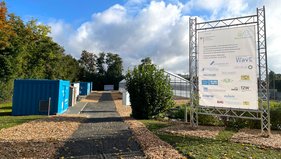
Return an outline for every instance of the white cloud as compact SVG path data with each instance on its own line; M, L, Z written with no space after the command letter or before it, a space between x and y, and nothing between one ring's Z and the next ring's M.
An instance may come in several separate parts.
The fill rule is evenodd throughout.
M183 4L176 0L167 2L161 1L137 0L131 0L123 5L115 5L102 12L93 14L92 19L82 24L76 29L71 28L70 24L66 24L62 21L54 21L48 24L52 26L52 32L51 36L58 42L65 47L66 51L78 58L83 49L97 53L102 51L118 53L123 59L125 69L138 64L142 58L151 57L154 63L172 72L179 73L188 73L188 16L194 12L199 13L198 20L206 20L253 14L255 13L257 7L264 3L267 11L268 47L270 67L277 72L281 72L281 59L277 58L280 55L278 46L281 42L281 32L278 31L281 24L281 11L277 6L281 6L280 2L276 0L262 2L253 0L215 0L211 1L205 0L191 0L185 4Z
M154 62L162 67L175 72L188 72L188 19L184 16L181 15L182 6L175 4L167 4L161 1L159 2L151 1L148 6L141 9L134 15L129 14L128 8L120 5L115 5L100 13L95 13L90 21L84 23L69 36L70 32L66 35L61 35L60 31L65 32L61 29L64 25L61 21L50 25L55 28L52 36L60 42L64 41L55 37L62 36L66 37L67 44L64 45L67 51L74 55L76 57L80 57L81 50L85 49L97 53L101 51L119 53L123 59L125 65L124 68L127 68L132 65L136 65L142 58L151 57ZM180 61L171 63L170 60L177 57L181 57ZM185 67L176 68L179 65L184 65Z
M264 2L266 9L266 14L267 34L267 39L268 57L268 61L270 69L276 72L281 73L281 57L280 59L281 53L280 49L281 39L281 34L280 30L281 24L281 12L280 8L281 4L281 1L275 0L270 0L268 1L264 1Z

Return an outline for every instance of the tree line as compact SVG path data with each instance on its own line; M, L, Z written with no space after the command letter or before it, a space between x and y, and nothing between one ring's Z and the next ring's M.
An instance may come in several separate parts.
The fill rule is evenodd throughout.
M50 27L39 23L35 20L29 20L28 22L24 22L20 17L12 13L8 13L5 2L0 2L0 100L11 100L13 89L13 83L14 79L61 79L70 80L71 82L80 81L92 81L95 83L96 80L101 79L100 84L106 83L110 84L117 81L114 77L122 78L122 60L117 54L109 53L100 53L98 56L93 53L82 51L81 57L78 61L72 56L66 53L63 47L56 43L49 35L51 30Z

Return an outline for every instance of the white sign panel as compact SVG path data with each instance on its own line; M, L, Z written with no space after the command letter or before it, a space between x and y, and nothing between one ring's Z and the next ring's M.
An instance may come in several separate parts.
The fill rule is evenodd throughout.
M254 109L258 109L258 90L257 85L256 42L256 35L255 26L248 26L244 27L241 27L198 32L198 38L199 70L199 94L200 98L199 103L202 106L227 107L228 108Z

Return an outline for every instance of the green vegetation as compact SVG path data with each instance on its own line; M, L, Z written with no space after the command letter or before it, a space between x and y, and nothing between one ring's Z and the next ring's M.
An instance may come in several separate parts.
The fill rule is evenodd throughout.
M0 102L10 101L13 93L13 83L14 79L50 79L54 80L59 79L70 80L71 82L80 81L100 81L100 83L95 83L94 87L100 86L94 89L103 89L103 84L114 84L117 90L118 82L123 79L122 72L122 60L117 54L107 53L100 53L98 58L95 54L86 51L82 51L80 60L76 60L73 56L67 54L63 48L63 47L56 43L49 35L51 31L50 27L39 23L34 19L24 22L20 17L8 12L5 2L0 1Z
M79 60L80 69L79 74L79 80L84 81L94 81L93 89L96 90L103 90L104 88L104 84L112 84L114 85L114 89L117 90L119 85L119 82L124 78L122 74L123 68L122 64L123 62L121 58L118 54L108 53L100 53L97 55L93 53L91 53L85 50L83 50L81 56Z
M6 103L0 104L0 116L2 116L11 115L12 109L12 104L13 103L10 102Z
M173 98L172 100L173 95L171 87L169 83L169 79L164 73L164 69L157 69L156 65L152 64L150 58L142 59L142 64L136 67L131 71L129 70L126 76L126 86L130 95L130 99L132 110L132 117L139 119L150 119L156 116L159 116L170 108L173 107L174 103Z
M170 126L171 126L171 124L167 122L163 121L153 120L140 120L141 122L145 124L145 125L149 130L154 132L155 131L159 129L164 128Z
M67 79L73 81L77 80L77 76L79 65L75 58L64 53L63 47L54 42L52 38L48 36L50 32L50 27L44 25L39 23L35 20L32 20L25 22L19 17L13 14L9 14L5 4L5 2L0 2L0 101L10 101L12 96L14 79L22 78L23 79L27 78L38 79Z
M37 119L40 119L45 117L47 116L32 115L30 116L0 116L0 130L4 128L6 128L21 124L23 123Z
M220 132L218 136L214 139L201 138L188 136L179 136L163 133L164 132L159 133L158 129L171 125L167 122L152 120L141 120L147 127L149 129L153 132L159 137L163 140L169 143L174 147L180 152L189 158L203 159L208 158L236 158L240 159L249 158L281 158L281 152L277 150L270 149L248 144L235 143L230 141L230 139L235 132L236 131L230 130L224 130Z
M199 115L199 124L202 125L224 126L226 126L230 128L237 129L246 128L244 127L251 128L260 129L260 121L256 120L243 119L235 118L236 119L232 118L231 117L229 121L225 118L207 115ZM281 112L281 102L275 101L270 101L271 127L274 130L281 130L281 120L280 116ZM168 110L166 116L172 119L184 119L185 109L185 105L179 105L175 107ZM188 107L187 111L187 117L189 120L190 116L189 115L190 107Z
M4 104L0 104L0 130L4 128L6 128L21 124L29 121L46 117L47 116L41 116L37 115L31 116L10 116L12 111L12 103L2 103Z

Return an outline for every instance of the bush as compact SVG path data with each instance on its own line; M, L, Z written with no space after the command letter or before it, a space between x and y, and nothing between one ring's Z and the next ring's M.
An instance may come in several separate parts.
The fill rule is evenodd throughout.
M153 117L165 112L174 105L172 89L171 88L168 77L164 75L164 70L160 70L154 65L149 62L143 62L143 63L135 68L131 71L129 70L126 76L126 86L128 91L130 95L130 99L132 110L132 117L139 119L150 119Z
M208 115L201 115L200 113L198 117L199 121L199 125L205 125L224 126L236 129L246 128L259 129L261 128L261 125L260 120L255 120L236 118L232 118L220 117ZM270 115L271 129L274 130L281 130L281 116L280 118L281 112L281 103L279 102L274 101L270 101ZM185 105L181 105L176 107L169 110L167 114L168 117L174 119L184 119L185 111ZM188 106L187 111L187 115L188 121L190 118L190 106Z
M13 92L13 80L11 80L4 82L0 81L0 103L3 102L7 101L11 101L12 96Z

